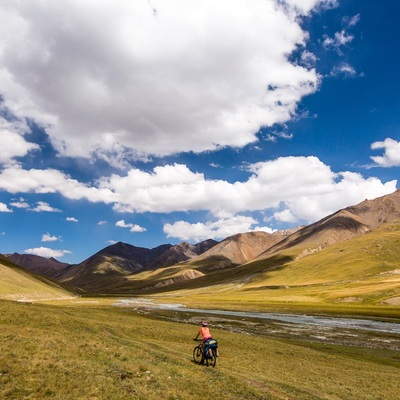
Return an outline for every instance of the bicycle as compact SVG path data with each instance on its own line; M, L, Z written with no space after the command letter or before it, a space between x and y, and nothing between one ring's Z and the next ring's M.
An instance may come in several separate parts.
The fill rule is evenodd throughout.
M205 362L207 366L215 367L217 359L217 353L218 343L216 340L212 339L205 344L201 339L193 339L196 341L202 342L194 348L193 353L193 359L196 364L201 364Z

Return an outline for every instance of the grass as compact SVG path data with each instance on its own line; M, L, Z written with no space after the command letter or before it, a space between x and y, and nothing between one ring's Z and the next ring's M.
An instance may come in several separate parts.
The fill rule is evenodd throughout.
M131 310L108 306L111 300L99 301L99 306L83 299L81 303L76 302L69 305L42 305L0 301L0 398L5 399L162 399L201 399L205 396L218 399L363 399L398 399L398 378L400 363L396 366L396 359L392 353L390 363L387 350L348 348L344 346L324 345L271 339L266 337L244 335L211 328L220 345L220 356L216 368L195 365L191 359L197 325L158 320L149 315L141 315Z
M30 299L28 300L51 298L63 298L71 296L71 293L65 290L51 280L45 278L31 273L22 268L17 266L4 257L0 255L0 299L21 300Z

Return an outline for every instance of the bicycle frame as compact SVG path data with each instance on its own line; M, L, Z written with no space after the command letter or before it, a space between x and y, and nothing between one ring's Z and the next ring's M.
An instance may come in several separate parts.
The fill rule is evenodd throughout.
M197 341L202 342L194 348L193 353L194 361L198 363L202 363L205 361L208 367L209 363L214 367L216 363L216 359L217 355L218 347L217 343L211 345L208 350L210 353L209 352L209 357L206 357L205 351L207 343L203 342L203 340L195 339L195 341ZM201 360L200 362L199 358L201 354Z

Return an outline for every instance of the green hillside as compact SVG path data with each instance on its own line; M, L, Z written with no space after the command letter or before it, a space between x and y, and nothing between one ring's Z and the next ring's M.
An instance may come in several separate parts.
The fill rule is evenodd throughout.
M23 301L41 300L50 299L59 299L71 296L69 292L63 289L58 285L48 279L29 273L24 269L17 266L3 256L0 255L0 299Z
M304 256L285 264L279 269L265 272L259 275L246 285L245 290L261 290L266 288L283 288L280 293L299 293L310 297L310 301L328 301L359 302L375 304L386 302L396 303L396 297L400 295L400 222L387 225L384 225L369 233L308 255L307 250L303 251ZM247 264L248 269L257 268L269 259ZM288 256L298 251L292 249L285 252Z
M386 310L391 314L399 313L400 299L400 222L383 225L371 232L315 252L304 245L288 249L276 255L248 263L238 267L211 272L201 278L171 285L169 289L178 289L164 294L175 301L193 305L208 304L216 307L237 308L249 308L263 310L267 307L285 308L296 307L319 309L352 309L356 312L370 308ZM153 272L153 278L157 278L157 273ZM167 278L164 271L163 280ZM186 268L181 264L180 269ZM200 270L205 271L203 265Z

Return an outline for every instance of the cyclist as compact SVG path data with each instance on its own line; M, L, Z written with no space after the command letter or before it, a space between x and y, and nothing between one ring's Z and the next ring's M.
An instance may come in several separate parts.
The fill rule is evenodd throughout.
M202 325L197 334L194 340L197 340L200 335L202 336L203 348L203 358L201 362L205 361L204 360L204 355L205 349L207 345L208 341L212 339L212 336L208 327L208 322L203 320Z
M208 323L207 321L203 321L202 323L202 327L199 330L194 340L198 340L196 339L201 335L203 339L202 340L203 344L204 343L208 340L212 339L212 336L208 327Z

